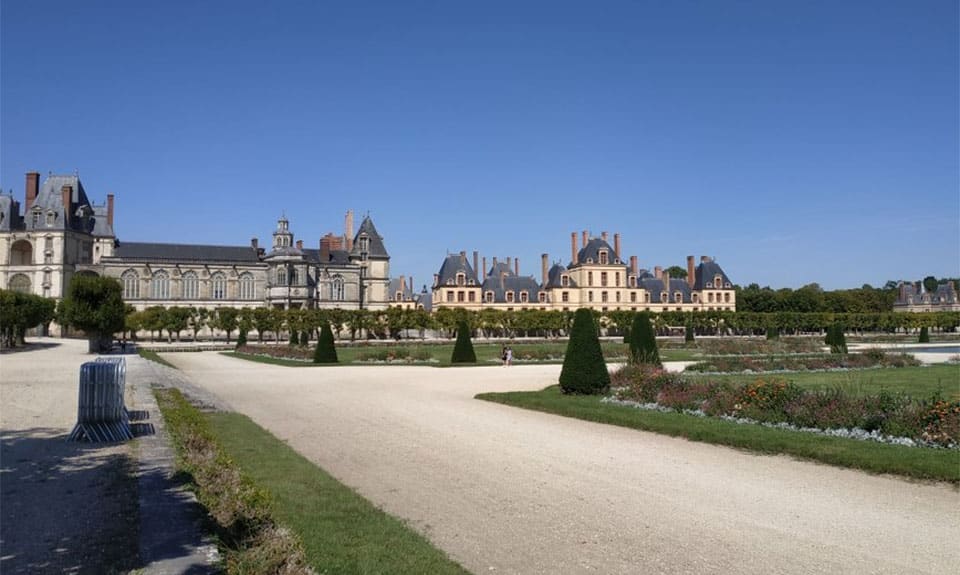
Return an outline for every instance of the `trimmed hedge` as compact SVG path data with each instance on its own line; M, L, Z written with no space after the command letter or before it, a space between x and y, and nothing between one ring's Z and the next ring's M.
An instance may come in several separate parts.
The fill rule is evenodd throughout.
M318 364L327 363L338 363L338 359L333 336L332 330L329 323L324 323L322 327L314 354L313 362Z
M929 343L930 341L928 329L926 326L921 327L921 328L918 340L918 343Z
M451 364L466 363L476 363L477 361L475 352L471 340L469 327L465 321L461 321L458 325L457 330L457 336L451 359Z
M656 339L650 320L650 316L646 311L635 314L631 330L630 353L631 363L636 364L661 365Z
M609 388L610 378L602 353L592 312L588 309L582 308L576 312L559 380L562 391L567 394L602 394Z

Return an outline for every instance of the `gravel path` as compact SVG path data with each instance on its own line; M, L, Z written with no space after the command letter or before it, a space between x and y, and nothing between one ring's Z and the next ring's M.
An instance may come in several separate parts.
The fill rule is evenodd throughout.
M725 448L517 409L471 399L479 391L536 390L556 381L560 366L531 366L466 368L372 367L290 368L245 362L213 353L165 355L194 381L263 426L386 511L402 518L475 573L948 573L960 563L960 493L949 485L916 483L779 457L752 455Z

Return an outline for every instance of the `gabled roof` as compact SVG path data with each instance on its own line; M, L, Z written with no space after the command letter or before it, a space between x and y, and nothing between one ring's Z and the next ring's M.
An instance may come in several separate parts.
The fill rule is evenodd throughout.
M608 264L622 265L622 262L618 262L617 256L613 248L606 241L601 238L591 238L583 248L578 253L578 265L587 264L589 259L592 264L599 264L600 260L599 253L603 250L607 250Z
M713 260L703 261L697 266L695 273L695 278L694 289L699 291L705 289L732 289L732 283L723 271L721 267ZM722 278L722 285L713 285L714 279L719 274ZM704 287L708 282L712 285L706 288Z
M508 276L514 276L515 274L513 270L509 265L504 262L497 262L491 266L490 270L485 274L484 279L492 277L497 278L504 274Z
M56 215L49 226L46 217L42 217L38 226L34 226L33 217L29 214L24 214L25 229L47 229L62 230L67 229L89 233L96 236L112 237L114 232L107 222L107 206L93 206L85 193L82 183L77 175L49 175L41 186L30 210L37 210L45 214L52 212ZM68 219L63 202L62 193L63 186L70 186L72 210ZM69 218L69 226L64 225Z
M0 230L10 230L22 228L22 219L19 213L19 203L10 195L0 194Z
M464 254L454 254L446 257L438 273L438 285L456 285L456 275L464 272L467 285L479 285L476 274Z
M507 292L514 292L514 299L512 303L520 303L520 292L525 291L528 293L528 302L534 303L539 301L540 287L534 278L529 276L518 276L504 273L503 275L497 276L488 276L483 283L483 301L486 302L486 296L487 292L493 292L494 296L493 301L496 303L508 303L506 297Z
M102 258L106 260L127 260L131 262L207 262L230 263L258 263L260 260L256 251L251 246L219 246L184 244L149 243L129 242L118 242L113 256Z
M542 286L545 288L559 288L563 287L561 277L567 270L562 264L554 264L548 272L548 280L546 286ZM577 285L573 277L568 277L569 285L568 287L576 287Z
M353 240L353 248L350 253L351 257L361 257L360 242L361 237L366 236L368 239L367 257L375 259L380 258L390 258L383 243L383 239L378 233L370 217L365 216Z

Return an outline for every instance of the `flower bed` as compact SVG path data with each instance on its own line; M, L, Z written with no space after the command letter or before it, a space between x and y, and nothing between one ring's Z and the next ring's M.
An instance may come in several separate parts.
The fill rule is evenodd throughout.
M837 389L812 391L779 379L759 379L754 383L738 386L726 382L689 380L680 375L646 367L626 366L613 374L611 385L613 392L609 400L628 403L641 407L673 410L733 419L739 421L781 425L799 429L846 430L847 436L905 443L895 438L907 438L917 446L960 447L960 401L946 401L937 396L922 401L905 395L883 392L876 396L855 397Z
M273 346L249 344L238 346L235 351L243 354L264 356L282 359L312 361L314 351L313 348L284 345L277 345Z
M702 339L697 342L705 355L766 355L804 353L819 353L824 346L822 338L789 338L785 337L777 340L732 338Z
M860 369L874 367L903 367L921 365L913 356L900 353L887 353L881 350L872 349L863 353L853 354L788 355L778 356L723 356L710 358L687 367L687 371L706 373L732 373L749 371L756 372L783 371L807 371L841 369Z

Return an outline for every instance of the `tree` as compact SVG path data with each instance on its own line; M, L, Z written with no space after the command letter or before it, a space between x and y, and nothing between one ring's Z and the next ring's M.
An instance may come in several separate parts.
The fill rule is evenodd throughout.
M923 326L920 331L918 341L920 343L929 343L930 341L929 334L927 326Z
M321 364L338 363L338 359L331 327L328 322L323 322L322 327L314 353L313 363Z
M630 347L630 353L631 363L638 364L644 364L660 366L661 362L659 356L656 338L647 312L641 312L636 314L631 328Z
M687 270L679 266L674 265L667 268L664 272L668 274L673 279L686 279L688 274Z
M122 298L123 290L122 286L116 279L98 276L77 275L72 278L63 306L62 321L66 324L87 333L90 353L99 352L112 338L113 333L124 330L125 316L125 306Z
M939 283L936 277L932 276L926 276L922 281L923 286L926 292L931 293L937 292L936 291Z
M192 312L190 308L174 306L166 309L162 315L163 328L168 331L168 342L173 334L176 334L177 341L180 341L180 332L187 329Z
M609 387L610 379L597 334L597 327L592 312L584 307L576 311L559 380L562 392L566 394L595 394L602 393Z
M457 336L451 359L451 363L476 363L477 360L470 336L470 330L466 320L461 320L457 328Z
M685 325L685 342L690 343L695 342L694 328L692 320Z
M846 354L848 350L845 339L844 328L840 323L835 323L828 328L827 334L825 339L825 343L830 346L830 352L836 354Z
M231 333L237 328L240 310L229 307L219 307L214 310L215 314L211 322L211 326L215 328L220 329L226 332L226 340L229 344Z
M24 342L26 329L51 322L56 314L56 301L39 296L0 289L0 347L13 347Z

